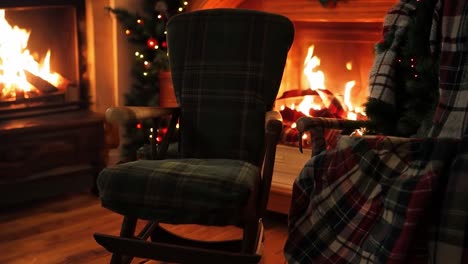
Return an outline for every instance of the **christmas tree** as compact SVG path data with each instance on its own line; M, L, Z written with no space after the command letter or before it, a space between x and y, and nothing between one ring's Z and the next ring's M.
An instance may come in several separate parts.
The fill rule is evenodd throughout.
M174 0L144 0L143 5L143 13L133 13L121 8L108 8L109 11L115 14L123 29L122 34L126 35L129 42L135 44L136 50L132 51L135 55L131 71L131 75L133 79L133 84L125 95L125 106L155 106L159 105L159 86L158 75L160 71L165 71L169 70L169 66L167 54L166 29L167 22L171 16L184 11L188 4L188 1ZM122 149L121 157L123 161L133 160L137 158L137 150L149 143L149 140L157 140L151 138L151 131L153 124L151 120L144 120L126 125L124 133L124 142Z

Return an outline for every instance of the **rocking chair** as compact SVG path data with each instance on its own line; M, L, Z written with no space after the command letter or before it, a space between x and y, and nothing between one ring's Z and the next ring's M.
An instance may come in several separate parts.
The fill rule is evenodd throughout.
M168 131L160 145L154 147L154 160L140 160L124 163L104 169L98 177L97 182L103 207L125 216L119 236L95 234L96 241L112 253L111 263L128 263L135 257L181 263L256 263L260 262L263 237L262 218L266 209L271 183L276 147L282 128L281 115L271 110L279 88L288 51L293 41L294 27L290 20L282 16L264 12L236 9L211 9L180 14L172 18L167 25L168 52L175 94L180 108L142 107L113 107L106 112L108 122L119 123L171 115ZM243 239L217 242L196 241L177 236L164 229L159 223L222 226L233 225L243 229ZM179 123L179 158L165 159L170 139L176 131ZM148 224L139 235L135 235L137 219L147 220Z

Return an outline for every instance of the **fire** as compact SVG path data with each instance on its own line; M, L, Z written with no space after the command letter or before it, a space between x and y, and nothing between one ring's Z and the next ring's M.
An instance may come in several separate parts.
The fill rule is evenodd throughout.
M304 73L309 84L309 88L317 92L323 102L324 106L328 108L334 99L340 100L340 98L325 92L326 88L325 81L325 74L321 71L316 69L320 64L320 60L314 53L314 45L310 45L304 63ZM348 119L356 120L358 117L358 113L362 115L360 108L354 107L351 101L351 92L356 84L355 79L347 82L344 88L344 94L341 103L346 113ZM319 110L321 106L313 102L313 99L311 99L306 96L299 105L300 111L306 115L309 115L309 109ZM347 62L345 66L347 70L352 70L352 62Z
M314 49L314 45L312 45L308 48L308 52L305 59L304 64L305 66L303 71L309 83L309 85L310 89L314 90L321 89L325 89L325 76L323 72L319 70L315 70L316 67L320 66L320 60L318 57L313 55Z
M0 40L0 98L8 98L16 96L19 93L30 92L36 90L34 86L29 83L27 77L27 72L41 78L58 88L60 81L60 75L50 71L50 58L51 54L50 49L46 54L41 63L37 62L30 52L27 48L30 32L17 26L11 26L6 19L4 9L0 9L0 33L2 36Z

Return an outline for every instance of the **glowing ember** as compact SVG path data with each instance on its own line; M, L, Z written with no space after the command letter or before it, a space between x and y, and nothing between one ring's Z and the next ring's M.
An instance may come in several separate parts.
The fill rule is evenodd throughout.
M26 75L26 71L48 82L56 87L59 87L60 74L50 72L50 49L47 53L41 63L37 62L30 52L27 48L30 32L17 26L11 26L5 18L5 10L0 9L0 37L0 98L10 98L14 97L19 93L35 91L35 87L28 82Z

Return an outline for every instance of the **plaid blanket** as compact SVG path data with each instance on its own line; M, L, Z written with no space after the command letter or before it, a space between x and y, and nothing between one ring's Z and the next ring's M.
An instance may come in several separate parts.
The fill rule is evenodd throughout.
M289 223L289 234L284 250L288 263L468 263L468 176L468 111L468 0L439 0L434 11L431 50L440 49L440 97L429 136L425 139L381 137L342 137L335 149L325 151L313 157L306 165L294 183ZM394 48L376 57L370 76L370 96L391 104L396 104L392 77L394 73L392 65L395 59ZM384 29L396 28L395 35L406 26L410 11L414 6L403 0L391 9L385 19Z
M437 187L442 172L453 157L457 144L456 139L414 139L376 136L378 137L342 137L336 149L323 152L316 156L307 163L294 184L290 216L289 236L285 248L285 255L290 263L400 263L405 260L419 221L424 213L430 197Z

